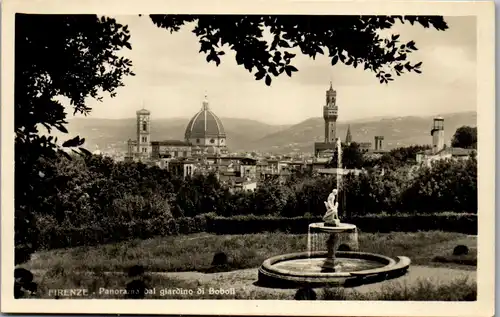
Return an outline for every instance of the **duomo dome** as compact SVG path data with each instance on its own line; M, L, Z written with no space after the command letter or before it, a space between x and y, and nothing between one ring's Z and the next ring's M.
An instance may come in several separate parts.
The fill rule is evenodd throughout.
M226 136L222 122L209 108L209 106L206 96L202 108L199 112L194 115L187 125L185 133L185 140L194 146L198 146L202 148L212 148L216 147L221 149L226 147Z

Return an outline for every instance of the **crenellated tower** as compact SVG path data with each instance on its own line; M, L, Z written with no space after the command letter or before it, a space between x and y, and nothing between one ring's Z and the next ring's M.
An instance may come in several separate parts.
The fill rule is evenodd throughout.
M326 92L326 103L323 109L323 116L325 123L325 138L324 143L336 143L336 123L338 115L338 108L336 104L336 92L332 86L332 82L330 82L330 88Z

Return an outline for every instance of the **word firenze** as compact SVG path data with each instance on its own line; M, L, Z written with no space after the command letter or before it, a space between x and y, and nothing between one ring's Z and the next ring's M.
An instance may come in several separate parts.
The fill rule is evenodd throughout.
M48 290L48 294L49 296L70 297L85 297L89 296L89 290L87 289L50 289Z
M237 295L234 288L225 289L219 288L211 288L213 287L207 289L203 288L192 289L174 288L162 288L157 291L156 288L146 289L144 293L146 295L155 295L157 294L161 296L192 295ZM90 293L88 289L49 289L48 294L51 298L52 296L65 297L87 297L91 294L95 296L96 292ZM97 294L100 295L125 295L135 293L137 292L133 290L99 288Z

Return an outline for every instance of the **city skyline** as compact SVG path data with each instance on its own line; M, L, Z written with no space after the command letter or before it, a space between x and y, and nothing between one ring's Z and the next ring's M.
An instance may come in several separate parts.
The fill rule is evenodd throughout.
M201 108L204 97L207 93L211 110L220 117L243 118L252 119L271 124L296 124L306 119L321 116L325 93L331 80L338 96L339 121L357 120L374 117L387 116L433 115L476 110L476 17L444 17L450 28L444 32L406 24L393 27L395 33L399 33L401 41L415 40L418 50L410 55L410 61L423 61L422 74L411 73L402 75L387 85L380 84L373 73L343 65L332 66L326 56L318 55L315 61L298 53L293 63L299 70L291 78L284 75L273 79L272 85L268 87L235 62L233 52L227 49L219 67L205 61L205 54L199 53L199 44L189 25L172 34L155 26L147 16L116 16L117 22L130 25L132 50L123 50L123 55L131 59L137 76L123 79L125 86L118 89L116 98L105 97L102 103L89 100L92 111L89 118L115 119L132 118L138 109L145 108L151 111L154 118L189 118Z

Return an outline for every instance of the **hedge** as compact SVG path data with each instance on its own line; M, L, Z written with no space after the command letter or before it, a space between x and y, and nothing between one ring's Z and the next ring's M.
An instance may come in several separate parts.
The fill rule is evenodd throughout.
M48 249L97 245L135 239L146 239L158 236L165 236L181 234L191 234L205 231L207 224L205 216L202 215L191 218L165 219L159 219L145 220L122 223L111 222L103 226L94 226L75 228L76 227L48 226L40 228L39 244L41 249Z
M322 221L320 217L298 217L292 218L265 216L236 216L228 218L210 215L201 215L190 218L164 219L145 220L125 223L109 223L105 226L98 226L77 228L57 226L46 226L40 229L39 243L41 249L48 249L97 245L135 239L146 239L158 236L164 236L205 232L220 234L247 234L278 231L296 234L302 234L307 233L309 224ZM408 214L388 215L371 215L359 217L353 217L345 222L353 223L363 232L378 232L385 233L393 231L409 232L438 230L471 234L477 234L477 216L473 214L444 213L436 214L412 215Z
M477 217L475 214L455 213L444 213L442 214L413 214L379 215L373 215L353 217L344 221L354 224L363 232L378 232L385 233L394 231L405 232L430 231L437 230L470 234L477 234ZM221 234L244 234L279 231L298 234L308 232L308 226L310 223L323 221L320 217L297 217L293 218L275 217L239 216L225 218L221 217L207 218L207 231L212 233Z

